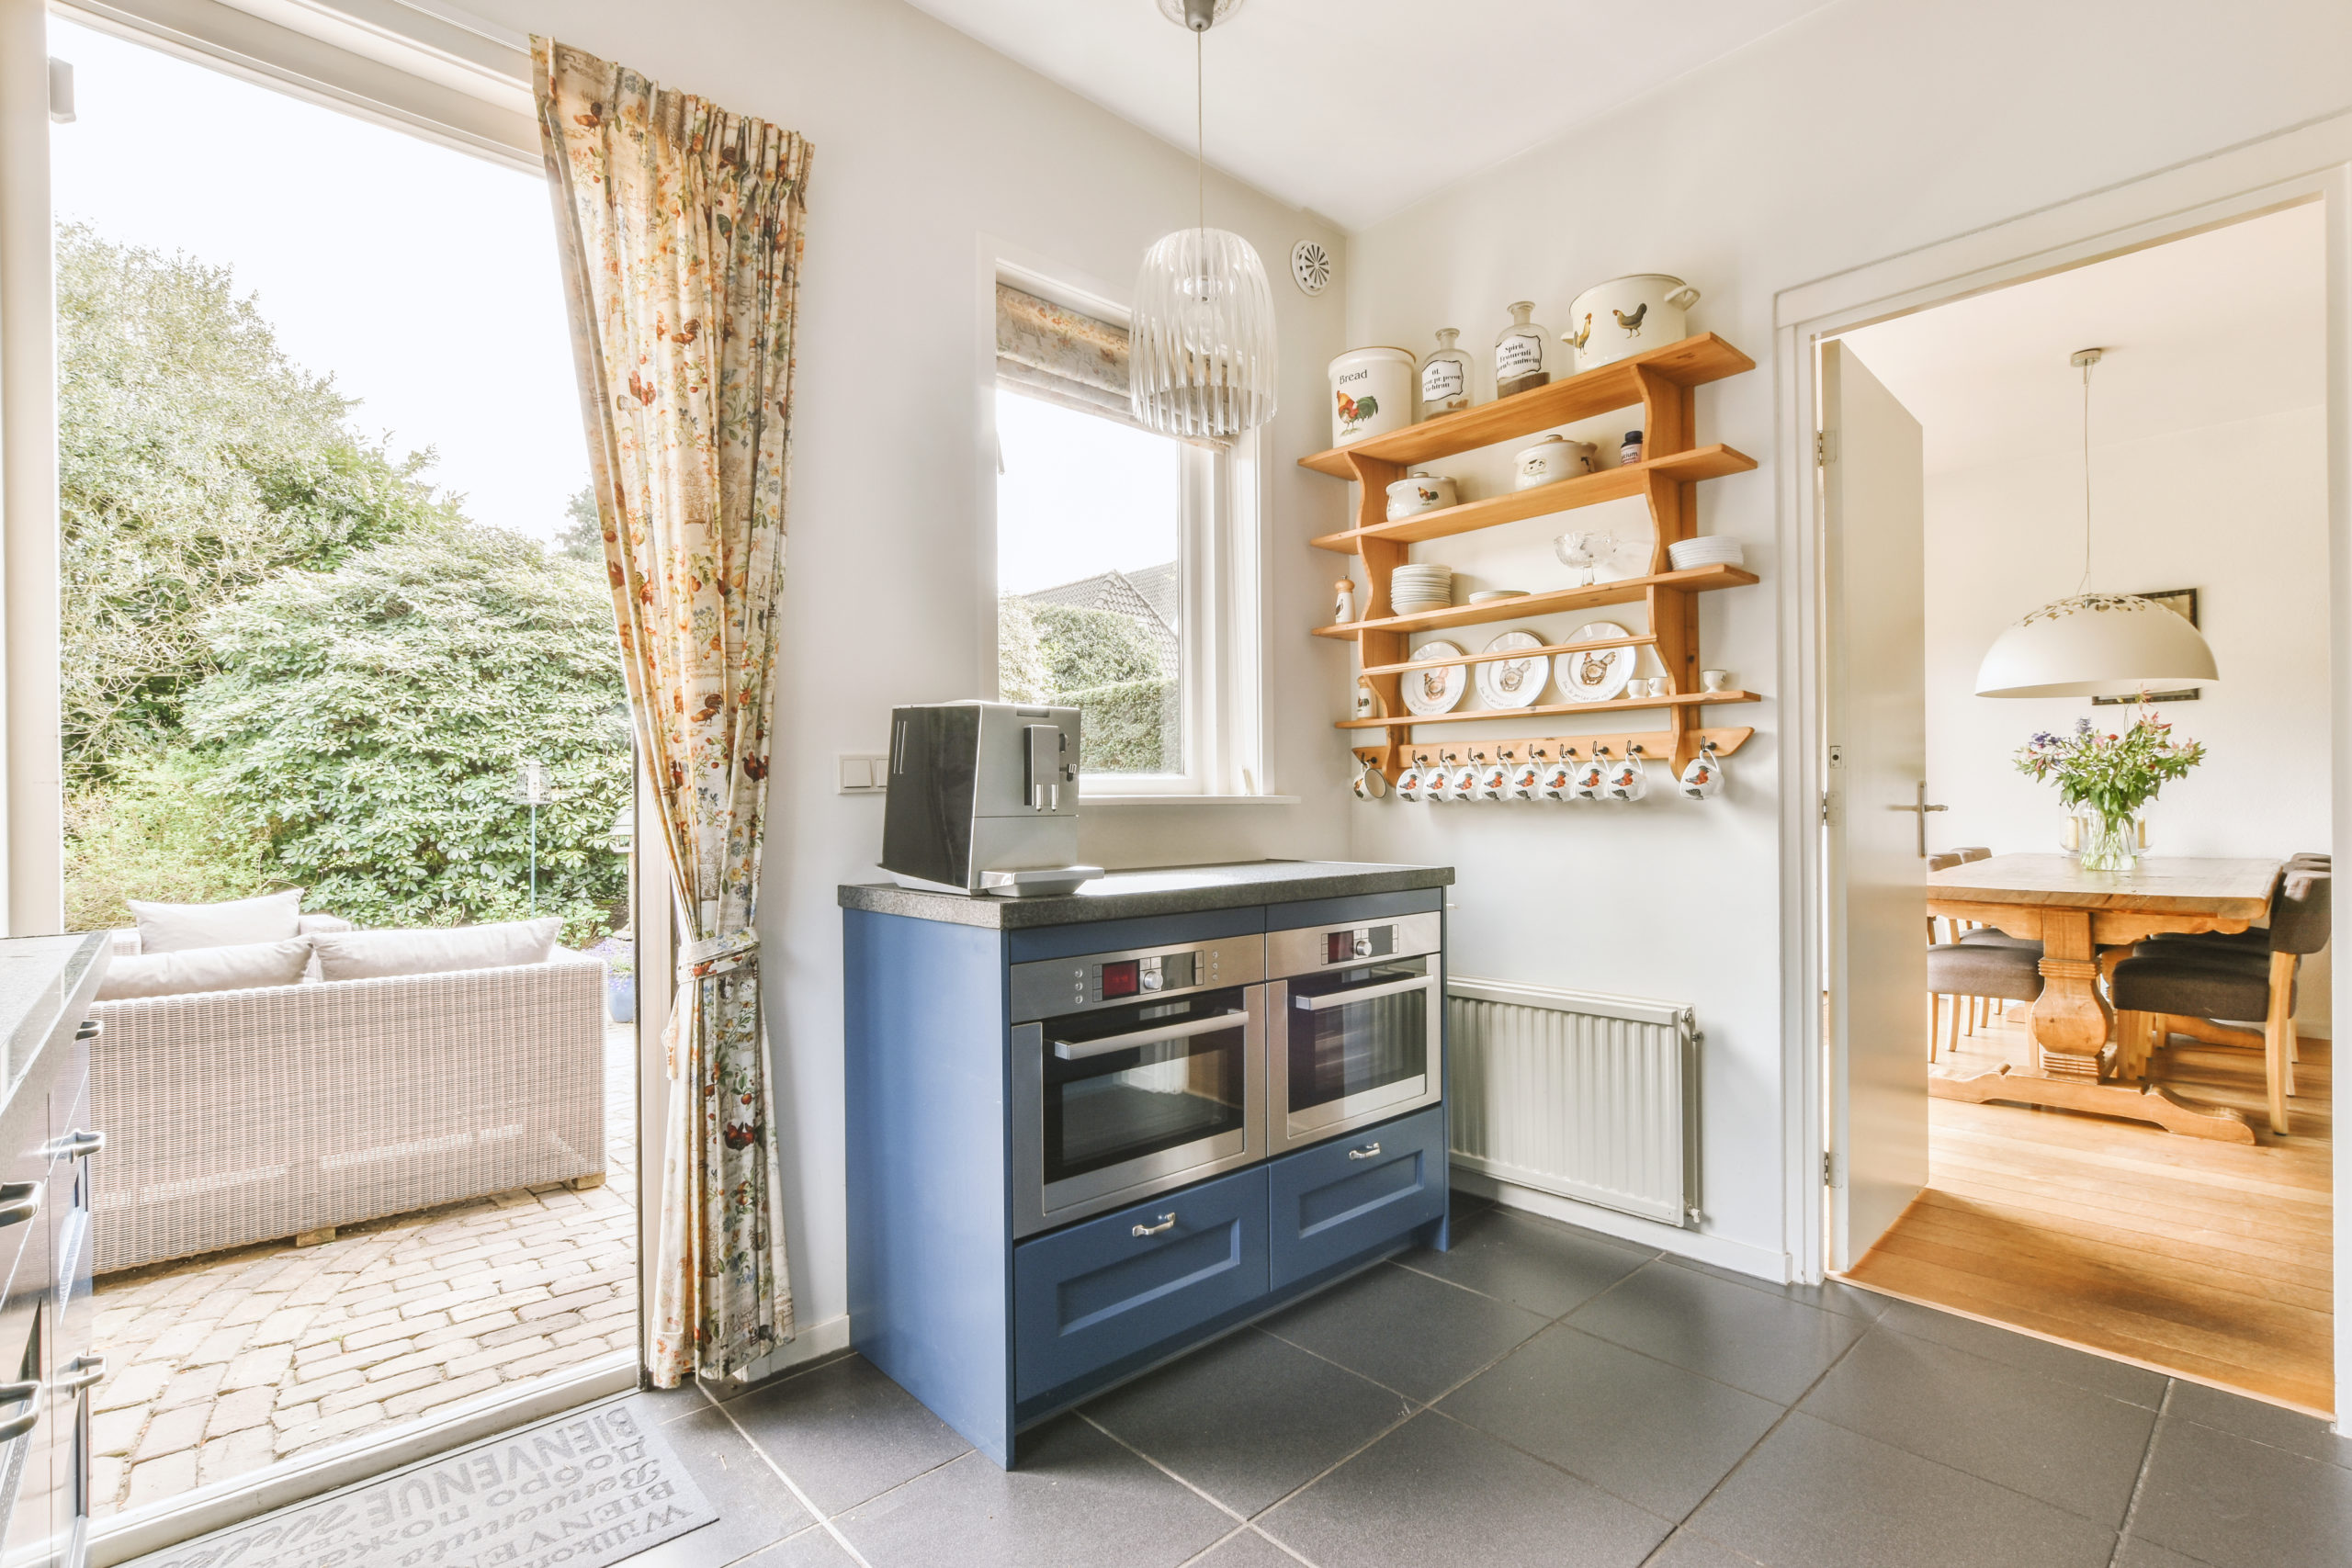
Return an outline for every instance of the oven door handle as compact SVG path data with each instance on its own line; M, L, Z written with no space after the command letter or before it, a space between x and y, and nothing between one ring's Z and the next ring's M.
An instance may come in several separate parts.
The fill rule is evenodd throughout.
M1210 1017L1194 1019L1158 1028L1077 1043L1057 1040L1051 1043L1054 1055L1061 1060L1075 1061L1148 1044L1177 1040L1245 1025L1249 1016L1246 1010L1238 1010Z
M1439 981L1437 976L1421 976L1370 986L1311 996L1295 995L1293 999L1295 1008L1311 1011L1319 1011L1357 1002L1432 987Z

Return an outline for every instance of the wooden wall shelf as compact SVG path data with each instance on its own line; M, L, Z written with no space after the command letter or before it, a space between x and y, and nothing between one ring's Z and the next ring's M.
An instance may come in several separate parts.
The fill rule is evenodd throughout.
M1755 469L1755 460L1725 446L1716 445L1615 467L1542 486L1496 495L1399 519L1317 537L1312 542L1317 547L1349 555L1357 554L1365 539L1411 543L1454 536L1511 522L1644 494L1653 478L1691 482Z
M1361 457L1402 467L1494 444L1648 401L1648 386L1657 382L1686 389L1755 368L1751 358L1713 333L1686 338L1612 364L1557 379L1544 386L1301 458L1300 465L1341 479L1357 477L1349 458ZM1656 432L1645 425L1651 449L1657 450ZM1687 444L1664 446L1665 451L1683 450Z
M1363 557L1364 578L1359 622L1313 628L1315 636L1356 641L1361 682L1373 690L1382 718L1339 720L1339 728L1375 730L1383 740L1357 752L1394 777L1404 756L1430 750L1411 738L1417 725L1644 709L1663 710L1669 728L1657 733L1464 742L1495 757L1512 757L1512 747L1634 747L1679 771L1708 739L1726 754L1746 741L1752 729L1702 729L1696 721L1701 707L1758 700L1747 692L1706 693L1701 689L1695 593L1757 583L1756 574L1730 565L1673 570L1668 547L1696 533L1695 483L1751 470L1756 461L1728 446L1696 445L1693 388L1754 368L1751 358L1713 334L1699 334L1507 398L1299 459L1303 467L1359 483L1354 527L1314 539L1317 547ZM1646 605L1647 629L1623 637L1545 646L1540 654L1615 646L1653 647L1679 695L1511 710L1473 710L1419 718L1406 716L1398 683L1405 674L1437 664L1486 662L1486 654L1416 664L1408 658L1414 633L1635 603ZM1637 494L1646 500L1656 530L1649 570L1643 576L1404 615L1390 614L1389 580L1414 545ZM1645 435L1645 460L1541 487L1486 498L1396 521L1385 518L1386 488L1419 464L1637 405Z

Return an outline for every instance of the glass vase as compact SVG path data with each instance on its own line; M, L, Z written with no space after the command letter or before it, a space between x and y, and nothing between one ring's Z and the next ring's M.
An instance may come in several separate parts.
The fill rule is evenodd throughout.
M2086 871L2128 872L2135 869L2140 852L2137 823L2131 816L2112 818L2092 812L2084 818L2083 845L2079 859L2082 868Z

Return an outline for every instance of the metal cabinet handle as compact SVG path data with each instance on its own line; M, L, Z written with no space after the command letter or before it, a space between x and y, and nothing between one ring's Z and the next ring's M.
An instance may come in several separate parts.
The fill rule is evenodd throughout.
M1417 989L1426 989L1437 984L1437 976L1422 976L1320 995L1294 997L1294 1006L1312 1012Z
M71 1363L71 1374L57 1381L53 1385L57 1393L69 1393L91 1387L103 1380L107 1374L106 1358L102 1355L86 1353L78 1357Z
M23 1414L0 1421L0 1442L6 1442L29 1433L38 1424L40 1413L39 1399L44 1385L38 1380L0 1383L0 1404L26 1403L31 1406Z
M96 1039L103 1034L106 1027L102 1020L85 1019L77 1026L74 1038L78 1042L85 1042Z
M59 1146L58 1156L69 1160L102 1153L107 1145L107 1134L102 1131L78 1131L69 1134Z
M1166 1232L1173 1228L1177 1222L1177 1215L1172 1212L1162 1215L1159 1224L1148 1226L1138 1224L1132 1228L1132 1235L1136 1237L1146 1237Z
M1243 1010L1235 1010L1205 1018L1199 1018L1167 1026L1083 1042L1054 1041L1052 1048L1057 1058L1074 1061L1140 1046L1237 1028L1246 1022L1249 1014Z
M1361 1149L1350 1149L1347 1157L1351 1160L1361 1160L1378 1156L1382 1151L1382 1145L1376 1141Z
M45 1184L33 1182L13 1182L0 1185L0 1228L35 1218L41 1211Z

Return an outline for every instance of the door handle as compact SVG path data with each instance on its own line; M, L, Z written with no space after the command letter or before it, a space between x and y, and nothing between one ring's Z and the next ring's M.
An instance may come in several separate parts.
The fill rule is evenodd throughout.
M107 1134L102 1131L76 1131L67 1135L58 1147L58 1158L75 1159L103 1152L107 1145Z
M70 1374L58 1380L53 1386L57 1393L70 1393L91 1387L103 1380L107 1374L106 1358L101 1355L85 1353L72 1361Z
M1131 1235L1136 1237L1146 1237L1164 1233L1173 1228L1177 1222L1177 1215L1172 1212L1162 1215L1159 1224L1148 1226L1138 1224L1132 1227Z
M31 1407L21 1414L0 1421L0 1442L6 1442L29 1433L38 1423L41 1412L38 1401L44 1386L39 1380L0 1383L0 1404L28 1404Z
M1918 781L1915 804L1891 804L1887 809L1917 813L1917 854L1922 860L1928 857L1926 829L1926 814L1933 812L1941 812L1949 809L1948 805L1928 803L1927 799L1928 785L1925 781Z
M1240 1027L1250 1016L1245 1010L1235 1010L1205 1018L1199 1018L1167 1026L1083 1042L1053 1041L1054 1055L1061 1060L1074 1061L1148 1044L1176 1040Z
M1416 989L1426 989L1435 985L1437 977L1433 976L1421 976L1370 986L1311 996L1298 996L1294 998L1294 1007L1306 1010L1318 1011Z
M1375 1157L1380 1155L1382 1148L1381 1145L1375 1141L1363 1149L1349 1149L1347 1157L1351 1160L1361 1160Z
M45 1184L33 1182L0 1183L0 1228L35 1218L41 1211Z

